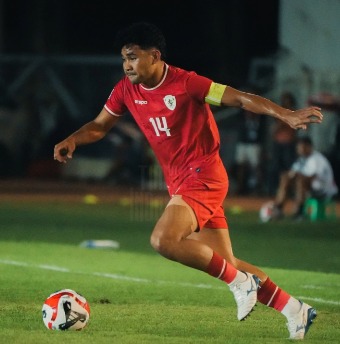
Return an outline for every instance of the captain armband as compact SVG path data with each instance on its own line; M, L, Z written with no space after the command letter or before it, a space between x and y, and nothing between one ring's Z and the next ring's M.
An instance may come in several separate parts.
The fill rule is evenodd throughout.
M210 104L220 106L221 104L222 97L227 86L225 85L213 82L212 83L209 90L207 95L205 98L205 102Z

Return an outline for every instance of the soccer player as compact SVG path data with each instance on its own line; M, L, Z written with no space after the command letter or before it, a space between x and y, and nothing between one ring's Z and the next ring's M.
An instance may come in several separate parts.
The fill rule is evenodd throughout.
M209 104L225 106L239 107L251 112L272 116L280 119L295 129L306 129L308 124L322 122L322 115L319 108L313 106L294 111L282 107L265 98L252 94L239 91L229 86L216 83L210 79L165 63L166 42L162 33L154 24L141 22L131 25L119 31L115 41L121 50L123 68L125 75L115 86L98 116L55 146L54 159L64 163L71 158L77 146L91 143L102 139L118 121L120 117L130 113L148 140L162 168L170 197L170 200L156 224L151 236L151 246L166 258L205 272L227 283L234 296L237 307L237 319L244 320L253 309L257 300L277 310L287 317L290 338L303 339L316 315L315 309L308 305L297 300L281 289L260 269L236 258L233 254L226 218L222 206L228 190L228 177L219 154L220 142L218 129Z

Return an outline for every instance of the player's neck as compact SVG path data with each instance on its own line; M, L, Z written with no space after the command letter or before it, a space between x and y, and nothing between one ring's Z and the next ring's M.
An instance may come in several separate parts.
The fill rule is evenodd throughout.
M143 87L146 88L151 89L149 88L154 88L160 84L163 80L167 70L166 65L164 61L160 61L159 64L150 78L147 82L142 84Z

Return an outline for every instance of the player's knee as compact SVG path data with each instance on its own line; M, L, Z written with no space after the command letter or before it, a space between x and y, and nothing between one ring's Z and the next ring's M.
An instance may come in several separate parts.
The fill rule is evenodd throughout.
M158 247L160 246L159 240L159 236L153 232L151 235L150 239L150 243L151 245L154 249L154 250L158 251Z
M176 242L175 240L161 232L157 231L154 231L151 236L150 241L151 245L155 250L156 251L166 258L174 260L174 253Z

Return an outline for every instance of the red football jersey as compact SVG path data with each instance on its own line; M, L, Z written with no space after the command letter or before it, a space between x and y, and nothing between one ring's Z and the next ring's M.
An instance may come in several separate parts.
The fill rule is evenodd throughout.
M166 65L166 72L160 83L155 88L146 88L140 84L132 84L127 77L123 77L114 88L105 105L106 110L113 115L122 115L126 112L130 112L150 144L161 166L170 194L175 191L187 177L191 175L193 170L201 173L210 179L216 180L218 172L213 166L221 166L219 156L220 140L217 126L209 105L205 103L205 98L208 93L212 80L173 66ZM208 170L201 167L205 164L210 165ZM220 162L216 165L213 161Z

